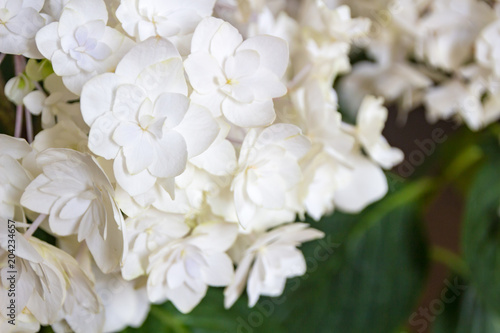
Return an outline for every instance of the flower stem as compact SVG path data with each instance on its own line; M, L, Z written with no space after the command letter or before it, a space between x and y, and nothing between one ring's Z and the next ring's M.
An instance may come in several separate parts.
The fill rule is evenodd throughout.
M15 128L14 135L16 138L20 138L21 136L22 127L23 117L23 106L21 105L17 105L16 108L16 115Z
M27 139L28 143L32 143L34 134L33 132L33 128L32 117L30 111L26 108L24 108L26 121L26 131Z
M15 127L14 136L17 138L21 137L22 132L23 112L23 105L21 104L16 106L16 116ZM14 58L15 76L19 75L24 71L25 63L23 56L15 55ZM26 126L28 127L28 123Z
M30 226L26 232L25 231L24 237L27 238L31 237L36 230L37 230L39 226L47 216L46 214L40 214Z
M469 276L470 272L468 267L462 258L453 252L445 248L438 246L433 246L430 252L430 256L433 261L439 262L443 264L455 273L465 278Z

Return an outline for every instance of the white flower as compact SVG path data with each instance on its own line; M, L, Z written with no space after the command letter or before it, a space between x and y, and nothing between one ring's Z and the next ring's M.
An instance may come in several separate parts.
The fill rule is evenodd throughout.
M41 131L36 135L32 144L33 149L37 152L41 152L46 149L53 148L67 148L82 152L88 152L88 148L87 144L88 140L87 136L75 123L70 120L62 120L52 127Z
M121 61L116 70L116 74L103 74L89 81L83 90L81 100L83 117L91 128L89 136L89 147L92 152L107 159L114 159L114 171L118 184L131 195L139 195L152 188L158 182L168 189L173 183L173 177L180 175L185 169L188 158L196 156L206 150L217 136L219 128L209 111L203 107L190 102L186 95L186 85L183 74L180 56L174 46L166 40L151 38L133 48Z
M493 70L495 76L500 77L500 19L498 19L486 27L482 30L479 36L476 40L475 47L475 58L477 59L478 63L484 66Z
M415 52L418 57L427 61L433 66L449 71L457 69L471 58L473 54L474 42L482 28L492 21L494 17L494 12L487 3L470 0L443 0L431 2L428 12L419 22L416 29L419 38L415 44Z
M16 292L16 316L26 308L33 314L37 321L43 325L53 324L56 321L66 296L66 284L65 279L62 273L54 263L48 260L49 252L54 249L49 245L31 237L29 241L16 231L15 235L16 243L16 259L14 271L18 271L14 280ZM3 227L0 231L0 307L0 316L7 318L9 311L8 307L11 297L8 296L11 280L7 280L11 274L7 272L12 270L7 264L8 237L6 232L7 228ZM7 221L2 219L0 223L6 225Z
M260 131L253 128L249 131L243 143L238 161L239 167L238 173L233 180L232 187L234 194L234 201L239 221L243 228L252 227L252 222L259 209L282 210L287 208L287 193L292 190L302 179L302 173L298 162L308 151L310 147L310 141L303 135L298 127L288 124L275 124ZM283 221L274 221L278 224Z
M95 290L94 283L88 273L84 270L76 259L62 250L40 241L32 237L31 242L40 248L39 252L44 254L44 260L54 265L61 273L65 279L66 294L59 320L64 320L74 332L78 333L82 332L97 332L101 331L104 323L104 315L103 306L99 297Z
M331 211L335 204L341 211L352 212L358 212L371 203L381 198L387 191L387 182L384 174L377 165L362 155L360 148L356 143L356 133L351 126L341 121L341 115L336 109L337 100L335 92L329 87L322 85L323 81L309 80L293 94L292 100L295 113L291 112L288 118L295 121L303 130L305 135L309 137L313 144L310 154L305 157L303 162L304 172L304 181L301 185L301 193L308 212L317 219L325 213ZM323 181L317 177L326 177ZM313 191L324 191L318 194ZM329 176L322 176L325 172ZM319 195L322 199L317 201ZM325 154L330 156L321 156Z
M44 0L2 0L0 3L0 53L21 54L27 57L34 58L43 58L38 50L35 43L35 35L45 25L48 20L48 16L39 13L44 4Z
M163 213L152 208L146 210L141 214L133 218L126 219L126 232L128 243L128 252L123 264L122 270L122 274L125 279L130 280L146 273L150 253L169 242L182 237L188 233L190 229L184 222L184 215Z
M269 36L256 36L243 41L242 37L236 29L228 23L222 20L214 18L206 18L198 25L193 36L191 54L185 62L186 71L194 91L191 97L193 101L209 107L215 117L222 114L233 124L244 127L253 127L269 125L274 121L275 115L272 98L283 96L286 92L286 88L281 81L288 64L288 48L286 42L280 38Z
M103 274L97 269L93 269L96 278L95 287L96 291L100 298L104 307L103 312L105 319L102 329L103 332L119 332L123 330L128 326L137 327L141 326L145 320L150 310L150 305L147 295L147 290L145 285L141 285L141 281L125 281L119 272L107 274Z
M43 91L37 90L31 92L23 98L23 103L33 115L41 115L42 125L43 129L52 127L58 122L65 120L70 120L76 124L83 130L88 132L88 127L83 120L80 110L80 104L75 100L78 100L78 96L70 92L64 85L61 78L55 74L51 74L44 80L44 88L49 93L48 97Z
M181 1L173 0L123 0L116 11L116 16L121 23L123 28L130 36L134 37L139 41L143 41L151 37L157 36L167 38L177 46L181 54L188 54L190 46L190 36L194 31L197 25L202 19L211 15L215 0L185 0Z
M156 304L169 300L183 313L188 313L199 303L206 293L208 286L226 286L231 282L233 275L233 265L229 256L225 253L235 241L238 228L236 224L220 222L208 222L197 226L188 237L171 242L151 255L148 270L149 275L147 283L149 299Z
M301 186L301 192L303 195L303 201L306 210L309 216L318 221L325 215L332 213L335 206L334 204L338 189L343 187L350 186L350 170L344 166L326 152L320 152L312 158L304 160L308 161L304 163L304 180Z
M113 199L113 189L108 179L102 170L90 156L68 149L48 149L38 155L36 161L43 171L27 188L20 202L26 207L36 212L49 215L49 224L51 231L57 235L64 236L76 234L79 242L85 240L99 267L106 273L118 266L124 254L123 218Z
M24 214L21 207L20 202L21 197L25 189L32 180L32 175L21 165L21 159L25 158L32 150L28 143L23 139L14 138L0 133L0 218L22 220L24 220Z
M20 74L16 76L9 79L5 85L4 91L7 98L12 102L17 105L23 105L23 98L29 94L34 88L33 84L29 77L24 74Z
M105 4L103 0L72 0L64 8L59 21L49 24L38 32L36 38L37 45L43 56L51 61L55 73L63 78L63 82L70 91L79 95L84 83L97 74L114 70L119 60L128 49L132 46L132 42L115 29L106 26L108 15Z
M231 307L241 294L247 283L247 293L249 297L249 306L253 307L258 300L260 295L277 297L282 294L286 283L287 278L303 275L306 271L306 263L302 252L296 248L304 242L324 237L324 234L316 229L308 228L308 224L300 223L292 223L272 230L257 236L255 240L244 252L242 257L238 262L234 280L224 291L225 299L224 304L226 308Z
M386 176L379 166L375 163L358 152L357 154L347 155L345 160L344 171L348 171L344 176L347 180L336 191L334 199L335 206L341 211L349 213L358 213L370 204L379 200L384 197L388 190L388 186Z
M388 115L388 111L383 105L383 98L377 98L373 96L366 96L361 105L357 117L357 137L372 159L386 169L389 169L398 164L403 160L404 156L401 150L397 148L390 147L386 139L381 135Z

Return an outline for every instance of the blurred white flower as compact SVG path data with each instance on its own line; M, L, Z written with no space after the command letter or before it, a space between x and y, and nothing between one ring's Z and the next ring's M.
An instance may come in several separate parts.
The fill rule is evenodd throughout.
M403 161L404 155L400 149L391 147L382 135L382 131L388 116L388 111L383 105L383 98L377 98L373 96L366 96L361 105L357 115L357 122L356 126L358 139L372 159L384 168L389 169Z

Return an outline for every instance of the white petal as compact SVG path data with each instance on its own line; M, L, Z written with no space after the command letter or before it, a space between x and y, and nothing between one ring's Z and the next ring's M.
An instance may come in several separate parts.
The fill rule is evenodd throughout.
M280 79L284 74L288 66L289 56L288 46L285 40L277 37L265 35L248 38L238 47L237 52L243 50L254 50L260 55L260 64L277 75Z
M124 190L131 195L136 195L141 194L145 192L153 187L156 181L156 177L152 176L147 170L145 170L135 175L131 175L127 170L124 159L122 153L119 153L116 158L113 164L113 168L115 175L117 181Z
M86 123L90 126L92 126L93 122L100 116L107 112L111 111L113 108L114 97L118 87L126 82L123 78L111 73L106 73L97 76L86 83L82 90L81 99L81 108L83 117Z
M201 106L192 103L183 120L175 129L178 132L183 136L186 142L189 157L194 157L205 151L213 142L217 136L220 129L217 123L207 109Z
M236 125L242 127L255 127L266 126L272 123L276 117L272 100L262 101L264 102L256 101L250 104L240 103L231 98L226 98L222 104L222 111L227 120Z

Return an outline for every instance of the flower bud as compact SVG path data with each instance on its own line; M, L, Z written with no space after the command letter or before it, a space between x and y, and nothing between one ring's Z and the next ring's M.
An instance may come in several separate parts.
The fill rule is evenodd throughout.
M22 105L23 98L30 92L34 89L34 86L30 79L24 74L22 74L12 78L6 83L4 92L7 98L11 101L17 105Z

